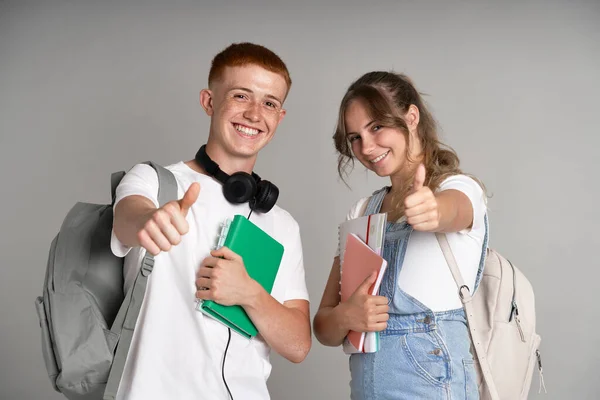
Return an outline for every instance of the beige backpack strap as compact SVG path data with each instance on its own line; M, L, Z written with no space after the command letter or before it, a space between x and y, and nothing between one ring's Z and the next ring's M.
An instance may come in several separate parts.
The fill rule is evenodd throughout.
M446 233L436 233L436 237L439 243L447 263L459 290L459 295L466 314L471 337L480 366L492 400L500 400L491 372L486 352L476 330L475 318L473 309L472 298L469 287L465 284L453 253L447 239Z

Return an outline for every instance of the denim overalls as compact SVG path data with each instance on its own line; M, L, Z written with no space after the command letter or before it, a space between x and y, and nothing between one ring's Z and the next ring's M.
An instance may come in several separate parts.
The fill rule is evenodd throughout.
M355 354L350 357L351 385L351 400L388 400L413 399L443 400L479 399L476 375L465 313L462 308L443 312L434 312L399 288L397 280L402 266L412 228L408 223L402 221L398 223L387 223L383 253L388 265L380 289L380 295L388 297L389 317L387 328L380 332L380 349L377 353ZM388 188L384 187L371 196L364 215L378 213ZM487 222L486 218L486 233L476 283L476 287L481 277L484 263L484 251L487 246Z

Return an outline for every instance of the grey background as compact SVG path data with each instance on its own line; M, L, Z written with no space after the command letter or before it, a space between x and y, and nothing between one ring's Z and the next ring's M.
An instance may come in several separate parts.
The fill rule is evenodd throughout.
M0 259L0 399L58 399L45 374L33 301L41 291L49 245L67 211L76 201L109 202L109 173L148 159L166 163L192 158L198 146L205 141L209 122L198 104L198 91L205 87L211 58L231 42L250 40L270 47L288 63L294 83L286 107L289 111L272 143L261 154L256 170L281 188L280 204L294 215L302 228L307 278L313 316L328 275L337 239L337 225L355 200L386 183L357 167L350 179L351 191L337 178L335 154L331 138L340 99L349 83L367 70L392 69L409 74L423 92L443 129L442 138L458 151L465 170L482 178L490 193L491 245L512 259L530 279L535 290L548 399L595 399L597 395L599 309L597 305L600 237L598 233L598 127L600 76L600 5L596 2L570 1L519 2L311 1L298 2L194 1L30 1L0 0L0 181L2 185ZM298 366L273 355L274 369L269 382L273 399L345 399L349 395L347 359L338 348L325 348L315 340L309 358ZM533 376L532 393L537 393L537 375Z

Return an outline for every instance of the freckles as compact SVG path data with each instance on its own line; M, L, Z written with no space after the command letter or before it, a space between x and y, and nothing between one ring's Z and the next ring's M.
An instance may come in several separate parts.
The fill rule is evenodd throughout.
M229 113L236 112L237 108L235 103L229 102L227 102L222 105L222 113Z
M267 114L263 114L264 116L264 121L270 126L277 123L278 119L278 116L276 115Z

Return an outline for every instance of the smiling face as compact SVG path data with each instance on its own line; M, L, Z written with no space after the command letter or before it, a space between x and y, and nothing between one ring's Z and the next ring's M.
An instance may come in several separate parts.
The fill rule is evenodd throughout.
M406 163L406 140L403 132L397 128L385 127L371 117L362 100L352 100L348 105L345 116L346 133L355 157L366 167L380 176L393 176L398 174Z
M212 84L210 89L203 90L200 95L201 104L211 118L210 132L207 147L215 161L222 162L229 158L244 159L249 161L253 164L259 151L272 139L279 124L285 115L285 111L282 107L288 90L286 80L280 75L253 64L242 66L226 67L221 77Z
M407 135L399 128L383 126L381 122L372 118L363 100L355 99L349 103L344 116L347 135L354 155L365 167L374 172L379 176L399 177L403 177L409 170L407 155ZM410 154L419 153L419 148L412 148ZM406 117L411 118L411 110ZM413 125L409 122L409 127Z

